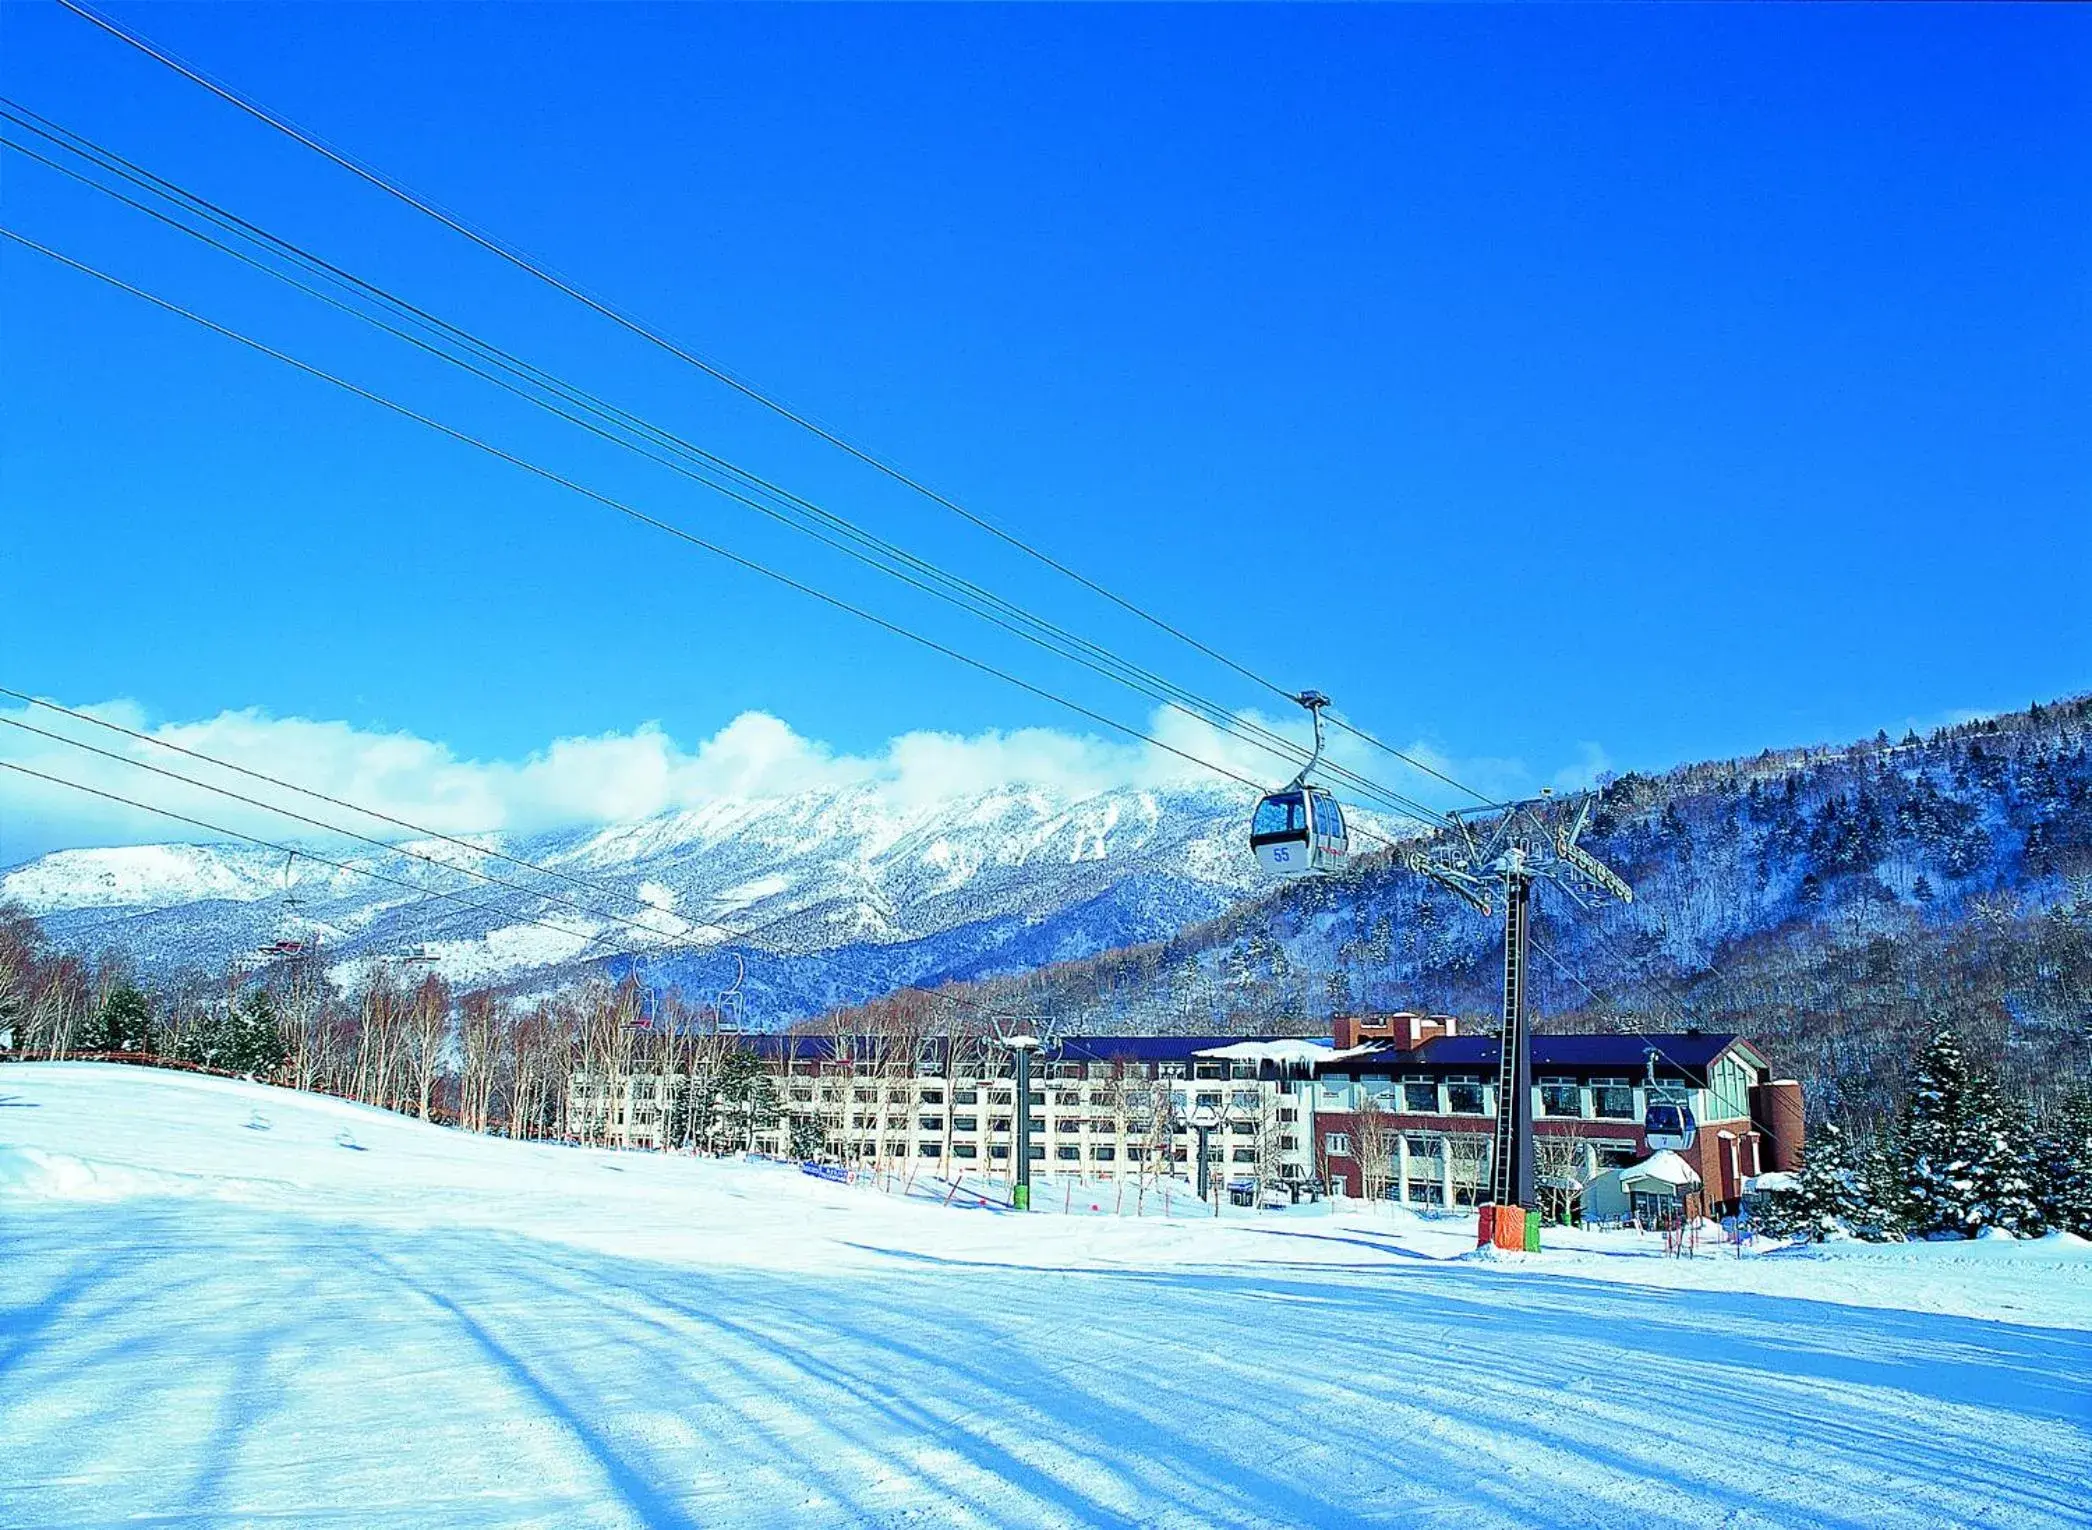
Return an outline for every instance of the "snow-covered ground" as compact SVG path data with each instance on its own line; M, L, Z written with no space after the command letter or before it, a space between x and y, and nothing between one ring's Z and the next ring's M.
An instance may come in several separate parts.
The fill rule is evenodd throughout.
M2061 1240L1670 1259L1633 1235L1582 1235L1529 1258L1475 1257L1470 1226L1372 1211L1209 1220L1005 1215L827 1183L781 1167L493 1142L261 1086L95 1065L0 1066L0 1525L717 1526L732 1524L2083 1526L2092 1456L2092 1249Z

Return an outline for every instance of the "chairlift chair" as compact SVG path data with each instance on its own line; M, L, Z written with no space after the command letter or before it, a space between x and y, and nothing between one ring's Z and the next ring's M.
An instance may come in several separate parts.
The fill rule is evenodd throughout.
M1309 783L1308 777L1320 760L1323 745L1321 709L1329 704L1326 694L1307 690L1295 699L1313 716L1315 737L1314 750L1308 763L1290 785L1263 796L1254 811L1250 828L1250 847L1264 871L1283 876L1300 876L1339 870L1348 862L1348 835L1341 807L1328 791Z

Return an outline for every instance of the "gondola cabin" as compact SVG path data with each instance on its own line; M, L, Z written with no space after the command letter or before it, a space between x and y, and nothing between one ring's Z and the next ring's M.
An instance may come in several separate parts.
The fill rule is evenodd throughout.
M1666 1150L1679 1151L1691 1148L1697 1137L1697 1126L1691 1107L1685 1103L1651 1102L1645 1111L1644 1128L1648 1146L1651 1151Z
M1348 861L1348 836L1341 808L1328 792L1309 787L1294 787L1269 794L1261 800L1252 818L1250 845L1263 870L1278 875L1304 875L1341 869Z

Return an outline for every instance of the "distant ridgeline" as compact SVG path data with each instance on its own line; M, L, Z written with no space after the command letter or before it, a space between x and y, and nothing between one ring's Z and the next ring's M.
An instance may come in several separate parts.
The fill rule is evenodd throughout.
M1747 1033L1808 1085L1814 1109L1831 1116L1869 1113L1890 1104L1906 1061L1947 1020L2023 1088L2044 1093L2059 1077L2087 1072L2092 1028L2092 696L1903 738L1785 751L1608 781L1586 843L1634 884L1636 902L1584 914L1543 891L1535 924L1535 1002L1543 1029L1700 1026ZM1496 1009L1501 951L1494 927L1428 882L1381 857L1353 876L1279 888L1161 943L1132 947L981 987L979 996L1047 997L1080 1028L1248 1031L1301 1015L1318 1024L1337 1011L1424 1007L1480 1016Z

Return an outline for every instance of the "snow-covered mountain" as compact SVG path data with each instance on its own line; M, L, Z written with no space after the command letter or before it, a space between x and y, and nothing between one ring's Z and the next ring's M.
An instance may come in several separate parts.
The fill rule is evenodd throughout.
M406 842L391 852L315 844L313 851L359 872L242 845L166 845L54 852L0 876L0 897L39 915L52 939L81 949L126 948L148 973L215 969L276 939L318 940L338 976L352 981L373 962L424 948L454 981L540 987L594 962L614 968L644 957L650 981L710 994L734 975L730 948L747 960L750 1013L779 1020L916 982L1008 972L1170 934L1229 905L1256 882L1242 834L1248 799L1225 790L1109 791L1072 800L1027 788L932 801L901 802L875 784L777 798L728 800L615 828L469 837L475 851L442 840ZM519 868L503 853L560 875Z

